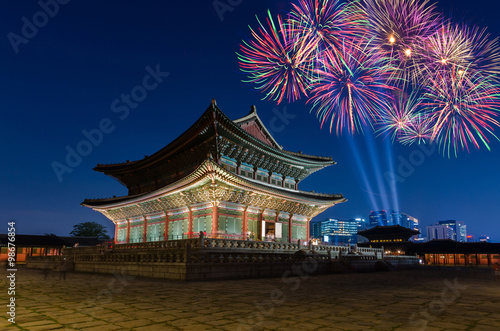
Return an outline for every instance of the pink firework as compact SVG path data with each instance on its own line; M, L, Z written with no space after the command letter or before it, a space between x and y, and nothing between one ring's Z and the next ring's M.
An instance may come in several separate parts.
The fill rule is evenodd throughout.
M422 144L427 143L431 138L432 133L432 129L430 124L429 117L422 113L416 113L410 120L408 125L398 138L399 142L404 145L412 145L413 143Z
M316 114L322 125L329 122L330 133L335 125L337 134L341 133L345 126L349 132L353 133L357 130L362 131L362 126L369 124L377 118L379 114L389 107L387 101L391 98L389 92L395 88L386 84L390 69L377 57L372 54L373 49L368 45L361 45L361 39L359 44L344 44L339 50L344 61L338 66L334 55L330 52L324 52L320 68L316 70L319 78L314 84L308 103L311 102L316 110Z
M398 84L406 85L409 83L417 84L422 77L419 73L417 64L420 60L420 56L417 45L423 41L436 30L437 23L439 19L439 15L435 11L435 4L430 4L430 0L362 0L359 5L364 12L369 22L369 29L370 37L374 42L374 46L382 56L389 58L397 69L393 71L391 78L395 80Z
M392 141L398 140L399 141L404 134L413 128L415 115L418 113L419 103L418 93L412 92L409 94L402 91L397 91L396 96L391 100L388 108L380 114L380 118L377 123L379 135L384 135L386 136L390 134Z
M486 32L486 28L482 29L477 27L470 28L466 26L462 28L467 38L471 51L471 62L469 70L479 71L484 75L489 77L498 81L500 73L500 49L498 37L494 39L490 38L490 34Z
M337 61L343 61L341 50L343 43L352 43L353 41L366 33L366 20L361 10L357 7L349 3L342 3L338 0L298 0L298 4L292 4L292 10L290 16L290 20L301 37L310 41L315 47L316 54L328 49L334 56Z
M279 15L276 24L268 11L267 27L260 22L258 31L251 29L253 40L240 45L241 52L238 56L240 69L248 75L248 80L244 81L253 84L266 95L263 99L271 99L280 104L285 97L290 103L300 98L302 93L307 96L307 91L310 85L311 61L311 54L315 48L304 38L299 38L297 30L292 23L284 23Z
M469 143L479 149L481 143L490 151L488 133L498 139L494 134L494 126L500 126L500 124L495 118L500 107L500 89L490 80L479 73L459 70L449 71L437 72L435 77L431 78L424 94L422 106L428 115L432 126L431 141L436 141L441 150L450 157L450 153L453 149L455 157L460 149L469 151Z
M419 42L418 45L419 53L422 58L421 64L422 72L421 74L426 77L444 69L455 70L465 70L469 65L472 59L471 42L462 28L455 24L449 23L444 25L429 37Z

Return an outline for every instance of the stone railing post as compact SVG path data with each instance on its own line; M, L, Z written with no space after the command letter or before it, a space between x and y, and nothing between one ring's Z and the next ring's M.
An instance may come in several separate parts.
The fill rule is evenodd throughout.
M204 247L204 235L203 231L200 231L199 240L200 245L200 249L203 249Z

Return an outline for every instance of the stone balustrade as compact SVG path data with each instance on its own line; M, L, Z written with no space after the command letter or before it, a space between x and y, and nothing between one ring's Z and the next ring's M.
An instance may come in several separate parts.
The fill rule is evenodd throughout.
M260 251L275 252L294 252L308 249L317 253L328 255L333 254L346 254L350 251L349 247L344 246L316 245L302 246L298 243L278 242L228 239L211 238L200 237L200 238L162 241L152 242L119 244L90 247L81 247L65 248L62 254L72 256L102 254L111 252L116 253L122 252L127 254L131 251L137 252L183 250L189 249L193 250L200 249L213 249L218 250L223 249L252 251L256 252ZM359 254L375 256L382 253L382 249L374 248L359 248L355 251Z

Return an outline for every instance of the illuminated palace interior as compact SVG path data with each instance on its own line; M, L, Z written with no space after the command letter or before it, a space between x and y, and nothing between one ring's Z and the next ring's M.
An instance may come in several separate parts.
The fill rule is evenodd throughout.
M209 237L276 241L281 242L306 242L309 238L309 221L315 216L336 204L347 201L341 194L327 194L299 191L299 183L311 174L335 163L330 157L321 157L286 151L277 143L263 124L253 106L248 116L231 121L217 106L214 99L209 107L195 123L176 139L154 154L140 160L114 164L99 164L93 169L114 178L127 187L128 196L99 199L87 199L81 204L101 213L115 223L115 243L132 243L193 238L203 232Z

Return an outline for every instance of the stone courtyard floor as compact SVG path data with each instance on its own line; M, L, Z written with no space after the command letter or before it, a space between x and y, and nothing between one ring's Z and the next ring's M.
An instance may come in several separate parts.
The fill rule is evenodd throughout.
M500 330L500 281L495 281L489 273L484 272L449 269L424 269L409 271L354 274L339 274L308 277L256 279L201 282L181 282L115 275L68 273L65 280L59 281L59 273L51 272L45 281L43 274L38 270L19 268L16 275L16 325L7 321L6 306L8 299L5 268L1 275L2 299L1 330L253 330Z

